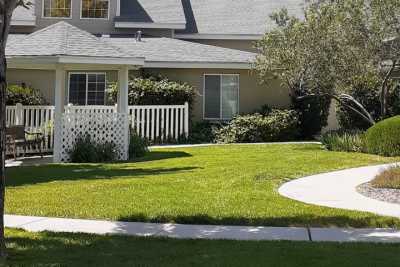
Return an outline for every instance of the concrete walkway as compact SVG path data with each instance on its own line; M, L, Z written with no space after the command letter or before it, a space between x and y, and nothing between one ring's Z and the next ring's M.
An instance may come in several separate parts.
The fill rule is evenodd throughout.
M215 143L195 144L188 144L168 145L156 145L148 147L151 149L168 148L192 148L199 147L220 146L235 146L246 145L246 146L250 145L254 146L259 145L295 145L316 144L321 144L321 142L313 141L296 141L292 142L274 142L254 143L237 143L231 144Z
M361 184L368 182L374 178L380 171L396 164L387 164L385 165L371 166L344 170L310 176L294 180L284 184L279 189L279 193L284 196L289 198L310 204L352 210L371 212L376 214L396 217L400 218L400 205L381 201L369 198L362 195L356 191L356 187Z
M103 234L112 234L138 236L142 236L165 237L183 239L216 239L239 240L280 240L303 241L328 241L351 242L383 242L400 243L400 230L390 229L361 229L319 228L287 227L257 227L235 226L190 225L126 222L119 222L91 220L53 218L25 216L5 215L5 226L11 228L18 228L34 232L46 231L59 232Z

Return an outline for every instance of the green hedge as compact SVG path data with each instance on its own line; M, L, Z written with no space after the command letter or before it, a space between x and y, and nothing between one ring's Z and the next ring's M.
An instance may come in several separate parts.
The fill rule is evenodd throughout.
M15 85L11 85L7 87L6 94L6 105L17 105L15 104L20 103L23 105L46 105L48 104L44 97L41 95L40 91L29 87L23 87Z
M299 125L297 112L290 110L273 110L266 116L257 113L250 115L244 115L236 117L224 127L216 131L216 141L220 143L247 143L285 141L295 140L298 136L298 125Z
M384 156L400 156L400 116L397 116L384 120L376 124L367 130L365 137L365 141L366 149L368 153L376 154Z
M196 96L196 92L194 88L188 84L171 81L165 78L155 78L157 77L143 78L139 77L129 81L129 86L128 99L129 105L182 105L187 101L191 107ZM115 101L118 93L117 87L115 84L111 86L111 94Z

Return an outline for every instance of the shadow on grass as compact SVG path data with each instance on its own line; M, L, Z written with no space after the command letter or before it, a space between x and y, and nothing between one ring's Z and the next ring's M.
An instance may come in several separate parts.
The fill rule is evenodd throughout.
M144 157L137 158L132 161L133 162L145 162L161 160L169 159L178 158L192 157L192 155L188 153L181 151L150 151L152 152L148 152Z
M111 266L246 266L302 266L315 267L319 266L332 267L337 266L350 267L362 267L367 262L369 266L399 266L400 262L398 255L400 244L347 244L299 242L290 242L286 241L276 242L267 241L263 242L234 241L224 240L183 240L159 238L98 235L42 232L42 233L29 233L17 230L8 230L6 240L9 256L6 262L5 266Z
M133 179L140 178L150 178L151 176L175 173L177 174L198 169L198 167L187 166L185 167L161 168L137 168L128 166L124 166L120 168L108 168L105 166L97 164L82 164L78 165L54 165L31 167L20 167L17 169L7 170L6 186L9 187L21 186L60 181L94 180L99 179L116 179L124 177L128 177Z
M265 226L280 227L284 226L303 227L354 227L359 228L372 226L377 228L396 227L400 226L400 220L393 218L380 216L371 214L372 215L356 218L345 216L317 216L313 214L308 214L284 217L254 217L252 218L240 216L231 217L227 216L218 217L210 216L206 214L198 214L182 216L168 215L164 215L154 216L150 218L143 214L135 214L128 216L122 216L118 218L118 221L129 222L141 222L164 223L192 224L207 225L228 225L251 226Z

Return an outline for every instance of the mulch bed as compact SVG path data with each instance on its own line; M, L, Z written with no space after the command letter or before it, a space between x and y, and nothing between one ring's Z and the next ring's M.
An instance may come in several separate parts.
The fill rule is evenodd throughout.
M377 188L373 187L370 183L365 183L363 184L362 184L357 187L357 191L361 194L367 197L387 202L393 203L400 204L400 189Z

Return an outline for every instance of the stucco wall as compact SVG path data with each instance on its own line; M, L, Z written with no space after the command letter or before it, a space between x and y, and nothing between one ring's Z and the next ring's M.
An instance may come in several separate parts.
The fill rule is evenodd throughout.
M33 70L7 69L7 80L9 84L14 85L20 85L24 83L28 86L39 90L45 98L50 104L54 104L54 87L55 71L47 70Z
M54 95L55 75L55 71L49 70L28 70L12 69L7 70L7 80L9 84L14 85L20 85L24 83L29 87L39 90L45 98L49 104L54 105ZM117 82L118 80L118 75L117 71L109 71L105 70L103 71L93 71L96 72L106 72L106 78L108 83ZM68 77L68 73L75 71L68 71L66 77L65 85L66 91L62 93L64 100L65 104L67 103ZM76 72L94 72L92 71L84 71L80 70Z
M187 82L196 88L199 94L194 107L193 113L195 120L201 120L203 117L203 78L204 74L240 74L239 103L239 110L240 114L252 112L265 104L266 104L272 107L288 107L290 104L289 90L282 88L279 81L271 81L268 86L258 84L256 77L247 70L231 70L209 69L145 69L146 72L156 74L161 74L175 81Z
M201 40L195 39L197 40L188 40L186 41L191 41L199 43L205 44L222 47L233 49L241 50L243 51L256 52L256 50L254 47L254 42L256 41L244 40Z

